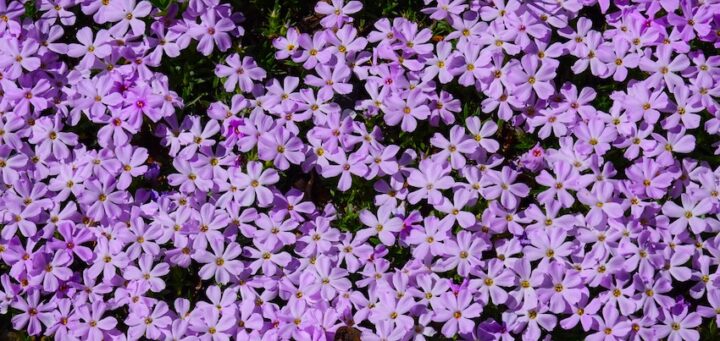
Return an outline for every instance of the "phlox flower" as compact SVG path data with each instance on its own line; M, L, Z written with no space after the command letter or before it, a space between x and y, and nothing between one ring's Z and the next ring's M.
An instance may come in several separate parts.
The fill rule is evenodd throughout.
M430 143L434 146L442 149L442 151L432 155L440 162L449 159L453 168L459 169L465 166L466 160L463 154L469 154L473 152L477 146L472 140L468 138L463 127L459 126L454 126L450 130L449 140L439 133L437 133L430 139ZM486 144L491 146L491 141Z
M669 226L671 232L675 234L681 233L689 225L693 232L697 233L704 232L707 222L700 217L711 211L712 207L712 203L710 199L706 198L699 200L684 193L681 197L682 207L672 201L667 201L662 207L663 214L676 219Z
M109 32L113 35L123 35L130 29L133 34L140 34L144 32L146 24L140 19L149 15L153 5L148 1L141 1L137 4L135 0L116 0L111 3L108 13L105 17L106 20L110 22L117 22L110 28Z
M93 40L93 30L89 27L84 27L77 32L77 38L80 44L69 44L67 53L69 56L77 58L82 56L80 63L81 66L89 67L95 63L98 58L104 58L111 54L112 49L109 44L110 40L110 33L105 30L98 31Z
M255 273L262 268L263 273L268 276L271 276L278 271L278 266L283 267L287 265L291 260L291 256L286 252L279 252L280 248L280 244L267 242L261 243L256 240L253 243L255 247L246 247L244 252L252 259L255 260L250 263L249 268Z
M193 25L188 29L187 33L199 42L197 46L197 50L208 57L213 51L216 44L220 51L227 51L231 46L230 32L236 29L236 26L230 18L224 17L218 18L218 12L211 10L204 13L201 17L201 23Z
M370 211L364 211L360 212L360 220L364 225L370 227L359 232L364 238L377 235L382 243L389 246L395 244L395 234L401 231L403 227L403 223L401 219L393 216L393 207L389 205L384 205L379 207L377 215L373 215Z
M554 68L548 65L540 65L540 62L536 56L526 55L521 58L521 62L508 71L508 78L515 86L515 92L520 100L528 100L533 91L540 99L548 99L555 91L553 86L550 82L555 76Z
M266 73L262 68L258 67L256 63L252 57L244 56L241 61L239 54L234 54L229 57L226 60L227 65L219 64L216 66L215 73L218 77L227 77L224 86L226 91L232 91L238 86L242 92L248 92L252 91L254 85L254 81L258 81L262 80L266 77Z
M346 23L350 23L354 20L348 15L356 13L361 10L363 6L360 1L348 1L346 4L344 0L334 0L330 3L324 2L318 2L314 11L325 16L322 18L321 23L325 28L339 27Z
M235 324L235 318L233 314L223 314L222 317L218 310L211 307L209 307L199 310L195 316L189 320L189 329L199 334L199 339L204 340L221 341L230 340L230 333Z
M152 339L160 338L164 329L172 323L171 317L167 315L169 310L167 305L165 302L159 301L150 313L144 316L139 314L131 314L125 322L129 325L128 334L135 338L146 337Z
M508 167L504 167L500 172L490 172L483 179L483 186L484 188L482 192L484 198L488 200L498 199L499 198L502 205L507 208L515 208L519 198L527 196L529 192L529 187L522 183L514 183L518 175L519 174Z
M160 278L169 272L169 267L167 263L160 263L153 266L153 257L149 254L145 254L138 260L139 267L131 266L127 267L122 275L129 280L134 280L145 281L153 292L157 292L162 291L167 284Z
M302 143L298 138L294 136L287 130L281 127L278 127L269 134L265 134L260 137L258 144L258 155L263 160L272 160L278 169L283 170L289 168L290 164L298 164L303 160Z
M419 90L414 90L407 94L407 98L402 98L398 95L390 96L387 100L388 111L384 117L387 124L393 126L400 124L402 130L408 132L413 132L417 127L417 120L426 120L430 114L430 111L423 97L419 95Z
M73 335L80 338L85 338L89 340L103 340L107 337L109 332L113 331L117 324L117 320L112 316L104 317L107 308L106 304L100 301L98 301L90 305L86 304L78 308L78 313L79 319L71 328L73 331Z
M49 327L51 324L53 319L52 312L55 306L55 302L50 302L40 303L40 292L36 290L28 294L27 301L23 297L19 297L17 301L12 304L12 308L22 311L16 315L12 319L13 328L17 330L27 328L29 335L38 335L42 329L42 325Z
M449 164L434 161L427 159L420 162L419 168L412 170L407 180L409 185L418 188L408 194L408 202L414 204L425 198L431 204L440 204L442 201L442 195L440 190L448 189L454 184L454 180L448 175L449 171Z
M489 246L483 239L474 239L473 234L467 231L462 231L457 234L457 241L449 240L445 242L444 253L445 258L436 263L435 268L440 271L447 271L455 268L460 276L467 276L474 267L480 265L482 254Z
M679 314L675 314L669 311L665 311L663 315L665 316L664 324L657 327L657 335L661 337L668 337L668 340L695 340L699 339L699 332L694 329L702 323L700 315L695 312L690 312L687 306L683 306L681 311Z
M470 333L475 327L475 323L471 320L480 315L482 311L480 304L473 302L471 293L467 290L463 290L456 296L446 292L441 298L441 303L439 312L434 316L433 320L437 322L444 322L441 332L447 337L460 333Z
M622 339L628 335L632 328L631 323L622 316L619 313L614 307L609 305L602 309L602 319L598 319L598 324L596 330L599 331L588 336L589 339L594 340L615 340Z

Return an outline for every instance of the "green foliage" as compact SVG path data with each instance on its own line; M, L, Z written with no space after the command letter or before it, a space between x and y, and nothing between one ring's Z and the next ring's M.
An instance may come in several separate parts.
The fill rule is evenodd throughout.
M29 1L24 3L24 17L32 19L37 19L39 16L36 5L34 1Z
M172 2L173 4L173 0L150 0L151 3L154 7L164 11Z

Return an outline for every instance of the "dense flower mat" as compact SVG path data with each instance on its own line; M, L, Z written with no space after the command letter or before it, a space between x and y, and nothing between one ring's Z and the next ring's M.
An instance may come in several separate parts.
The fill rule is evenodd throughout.
M0 307L3 328L63 340L257 340L397 340L450 338L492 340L555 338L682 340L718 337L715 320L720 316L719 159L720 105L720 3L716 0L528 0L323 1L115 0L0 0Z

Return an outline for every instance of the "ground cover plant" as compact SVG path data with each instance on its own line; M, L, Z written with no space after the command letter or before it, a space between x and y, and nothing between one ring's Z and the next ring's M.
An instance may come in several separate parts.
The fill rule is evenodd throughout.
M0 1L0 338L76 340L393 340L456 339L717 340L720 311L720 168L720 2L713 0L492 0L325 1L285 0L63 0Z

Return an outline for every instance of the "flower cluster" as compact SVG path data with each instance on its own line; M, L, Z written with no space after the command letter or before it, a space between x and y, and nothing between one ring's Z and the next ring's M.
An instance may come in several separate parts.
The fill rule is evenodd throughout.
M243 47L245 17L229 4L211 0L172 2L163 9L146 1L0 0L0 313L10 315L13 329L63 340L256 340L329 340L342 335L362 335L363 340L423 340L427 337L496 340L534 340L571 330L592 340L699 340L699 325L720 320L720 157L720 55L720 2L708 0L616 1L425 0L421 20L381 18L361 28L361 1L319 1L313 10L320 19L308 33L290 25L272 43L274 58L295 71L279 76L268 71ZM163 65L184 54L217 60L213 71L222 94L200 112L189 112Z

